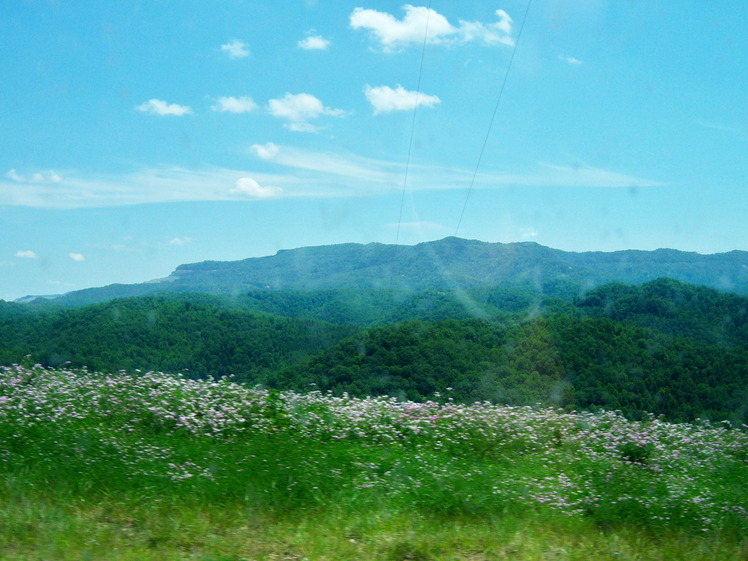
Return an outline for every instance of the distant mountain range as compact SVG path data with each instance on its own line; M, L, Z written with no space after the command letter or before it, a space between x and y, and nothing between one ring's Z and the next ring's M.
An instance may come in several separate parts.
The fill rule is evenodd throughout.
M742 251L706 255L669 249L650 251L630 250L611 252L567 252L528 242L502 244L449 237L441 240L408 246L375 243L330 245L277 251L277 255L229 262L211 261L181 265L168 278L137 284L119 284L81 290L54 297L25 297L18 302L38 301L43 298L53 298L56 303L73 306L102 302L120 297L141 296L167 292L200 292L216 294L239 294L251 291L350 289L389 289L397 291L417 291L427 289L450 290L471 289L484 286L527 286L551 296L570 297L609 282L637 284L664 277L741 294L748 295L748 252Z

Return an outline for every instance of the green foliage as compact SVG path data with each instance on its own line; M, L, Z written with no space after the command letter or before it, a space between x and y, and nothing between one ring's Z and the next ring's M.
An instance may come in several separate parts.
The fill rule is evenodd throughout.
M198 378L234 374L237 379L255 383L266 373L313 355L352 332L351 328L309 320L296 320L230 308L219 298L202 295L172 295L117 300L86 307L0 320L0 363L21 362L28 353L39 363L54 366L68 363L75 367L87 366L93 369L112 372L124 369L158 370L184 373Z
M352 289L304 290L256 290L231 299L230 305L244 309L295 318L315 319L341 325L370 327L414 320L429 321L480 318L514 315L524 316L538 314L547 306L548 301L542 292L528 285L484 288L461 291L444 290L431 288L401 291L389 289L357 290Z
M615 408L636 419L649 412L678 421L700 418L727 419L739 424L748 421L748 350L743 346L728 349L620 323L606 318L552 316L514 325L503 322L480 320L454 320L435 322L407 322L363 331L335 345L315 357L273 373L266 382L274 387L304 391L311 389L330 390L339 395L390 395L402 399L451 399L464 403L480 401L521 405L538 403L575 409Z
M589 293L577 303L589 315L609 317L614 320L649 328L680 337L686 337L711 344L729 347L748 343L748 298L715 290L706 287L690 285L670 279L663 278L638 286L619 284L606 285Z
M5 319L22 317L30 313L29 307L17 303L0 300L0 320L5 320Z

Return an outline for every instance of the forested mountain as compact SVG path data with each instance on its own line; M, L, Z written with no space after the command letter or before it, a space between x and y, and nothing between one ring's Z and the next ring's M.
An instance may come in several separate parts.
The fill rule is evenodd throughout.
M3 300L0 300L0 318L4 318L17 317L25 315L31 313L29 307L13 302L7 302Z
M727 349L619 323L607 318L580 318L558 316L547 319L538 319L516 326L482 320L457 320L437 322L409 322L372 329L350 337L317 356L278 372L269 379L268 384L281 388L332 390L335 394L370 395L393 395L404 399L424 400L439 392L460 402L487 401L517 405L539 404L574 409L617 409L635 417L646 411L679 421L690 420L700 416L743 423L748 419L748 348L744 345Z
M696 339L710 344L726 346L748 343L748 298L734 294L725 293L701 286L695 286L669 279L658 279L640 286L634 286L617 283L604 286L590 292L577 302L585 313L654 329L669 334Z
M392 290L334 289L315 291L282 290L274 291L254 291L229 299L233 304L247 309L290 317L314 319L337 324L368 327L410 320L466 319L478 317L494 317L504 315L536 313L540 308L551 303L541 292L530 286L484 288L461 291L427 289L410 292L400 292Z
M652 251L583 252L577 253L553 249L530 242L502 244L451 238L409 246L378 244L345 244L282 250L275 255L229 262L208 261L180 266L165 279L134 285L115 285L72 292L55 299L58 304L72 306L100 302L119 297L140 296L165 292L199 292L235 295L253 291L285 290L312 291L345 289L390 290L406 293L428 289L456 291L499 286L526 286L552 297L571 297L608 282L637 284L664 277L748 295L748 252L736 251L722 254L704 255L667 249Z
M366 288L393 288L415 290L428 288L449 289L504 285L532 285L560 291L559 281L583 287L617 281L636 284L662 277L669 277L686 282L748 293L748 252L736 251L724 254L708 255L671 250L572 253L553 249L531 242L509 243L489 243L450 237L438 241L409 246L377 244L346 244L279 251L275 256L232 262L207 262L179 266L165 282L224 290L230 287L242 290L249 288L275 289Z
M29 354L29 359L45 365L56 366L68 363L73 366L111 372L123 369L159 370L173 373L180 372L192 377L202 377L236 374L238 380L253 382L260 380L265 373L302 360L323 350L354 331L351 327L327 324L323 322L285 318L228 307L217 297L195 294L119 299L98 305L20 316L0 313L0 364L23 362Z
M429 289L406 292L388 289L263 290L253 290L237 295L218 294L214 296L216 302L228 307L294 318L313 319L341 325L367 327L414 319L429 320L482 317L491 317L507 313L511 314L520 312L533 313L551 300L535 287L522 285L506 287L483 287L460 291ZM78 307L78 305L62 305L58 300L43 300L30 304L6 303L9 310L26 313L43 313L51 311ZM172 298L178 295L187 298L192 294L202 296L204 293L178 292L161 292L154 296ZM0 318L4 308L0 307Z

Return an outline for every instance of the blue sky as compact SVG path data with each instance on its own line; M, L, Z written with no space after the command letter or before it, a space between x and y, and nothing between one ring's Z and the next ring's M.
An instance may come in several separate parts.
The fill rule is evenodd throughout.
M748 2L725 1L563 0L533 0L520 36L527 0L439 2L406 4L386 1L169 1L9 0L0 4L0 123L0 298L9 300L29 294L50 294L119 282L141 282L166 276L179 264L208 260L230 260L274 254L279 249L348 242L416 243L453 235L493 242L531 241L569 251L672 248L709 253L748 249L748 33ZM505 76L507 82L493 122L492 117Z

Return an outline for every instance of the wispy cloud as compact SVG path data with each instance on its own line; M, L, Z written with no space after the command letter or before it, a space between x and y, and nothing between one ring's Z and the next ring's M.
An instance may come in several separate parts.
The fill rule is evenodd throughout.
M270 143L252 145L248 151L258 159L243 169L231 169L212 167L197 169L174 167L149 168L128 174L106 175L82 175L69 171L59 183L22 183L0 178L0 205L58 208L105 207L153 203L199 201L234 201L268 199L283 197L323 198L376 195L401 190L405 169L404 162L372 159L352 154L310 150ZM638 188L664 185L659 181L586 165L561 165L550 163L538 163L535 167L523 170L501 171L484 170L475 176L475 189L494 189L509 186L557 187ZM408 189L415 191L465 189L470 183L474 170L411 163L408 173Z
M432 107L441 102L440 98L434 95L430 95L413 91L405 90L400 84L394 89L388 86L384 86L374 87L367 85L364 90L365 96L374 109L374 114L398 111L411 110L418 106Z
M198 170L175 167L144 168L136 172L124 174L70 174L62 182L55 184L20 184L0 179L0 205L23 206L42 208L91 208L169 202L247 200L247 191L237 187L236 181L249 175L261 185L275 185L282 186L286 183L292 184L297 181L287 175L278 175L252 171L210 167Z
M579 65L583 64L583 61L577 58L569 56L561 55L559 55L558 58L561 61L571 65Z
M315 132L319 130L317 126L308 122L324 115L338 117L343 117L347 113L343 110L327 107L316 97L307 93L294 94L286 93L282 98L272 99L268 102L267 109L270 114L278 118L289 121L285 126L291 130L299 132Z
M405 164L401 162L391 162L350 155L305 150L268 143L264 145L253 144L250 151L262 159L296 171L295 173L308 172L314 184L331 188L334 195L381 192L401 187ZM487 171L479 173L475 179L475 188L499 188L507 186L576 187L622 188L661 186L662 182L580 164L567 166L544 163L539 163L535 169L519 172L505 172ZM411 164L409 171L409 188L416 190L441 190L465 188L469 183L473 174L472 170L429 165Z
M83 254L71 252L68 255L69 258L74 261L79 262L85 261L86 258Z
M230 58L235 59L245 58L249 56L250 52L247 44L240 40L236 39L228 43L221 45L220 50L227 53Z
M238 114L252 112L259 108L258 104L249 96L244 96L242 97L221 97L217 99L217 103L210 107L212 110L220 112L225 112Z
M748 126L740 127L741 126L732 125L705 120L697 120L696 124L701 127L713 130L742 136L748 139Z
M289 147L280 147L272 143L264 145L253 145L249 150L264 160L272 162L287 168L314 173L314 177L318 185L344 187L348 193L355 190L363 183L370 186L386 186L391 187L396 185L403 168L402 163L390 163L361 157L353 155L341 155L336 153L305 150Z
M423 43L424 37L429 44L447 44L451 45L476 41L488 45L499 45L514 46L514 41L511 37L513 19L503 10L496 10L497 21L490 23L459 21L458 25L451 24L446 17L429 8L406 5L403 8L405 14L401 20L388 13L370 9L356 8L351 15L349 21L351 28L358 30L367 30L371 38L377 42L381 50L389 53L410 45Z
M15 253L15 257L25 259L36 259L39 257L38 256L34 251L30 250L19 250Z
M188 244L192 242L194 240L190 237L176 237L171 239L168 243L168 245L175 246L183 246Z
M297 42L298 47L304 50L327 50L330 45L330 41L327 39L319 35L309 35L304 39Z
M165 101L153 98L136 107L137 110L146 113L161 116L181 116L193 113L192 109L188 106L181 105L173 103L168 103Z
M6 177L11 180L18 183L58 183L62 181L62 177L58 173L53 170L44 171L25 174L18 173L16 169L11 169L6 173Z
M73 283L57 280L46 280L47 284L51 286L58 287L62 287L69 288L77 286Z
M665 183L658 181L585 165L576 165L566 166L547 163L539 163L541 171L534 174L526 176L524 182L518 181L519 185L540 185L566 187L629 188L636 187L654 187L666 185Z

